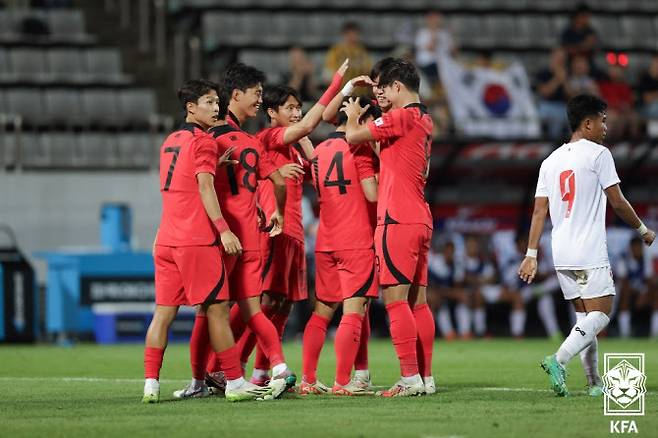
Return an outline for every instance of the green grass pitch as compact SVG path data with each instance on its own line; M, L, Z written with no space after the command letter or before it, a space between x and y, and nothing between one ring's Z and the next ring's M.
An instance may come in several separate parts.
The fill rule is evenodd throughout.
M555 398L548 389L547 379L538 366L540 359L558 347L549 341L541 340L502 340L437 343L435 349L434 372L440 391L434 396L394 399L286 395L285 399L269 402L248 402L232 404L218 398L172 402L171 393L185 384L189 376L187 345L171 345L167 351L162 376L162 402L157 405L141 405L142 347L138 345L111 346L79 345L69 348L50 346L0 346L0 436L78 437L132 436L299 437L449 437L597 437L610 435L610 418L603 415L603 399L591 399L583 392L585 380L577 357L570 365L569 388L575 396L565 399ZM615 419L634 419L641 435L654 436L658 426L658 342L646 340L604 340L600 341L600 367L603 371L602 352L644 352L646 359L647 390L645 416ZM383 386L393 384L400 373L392 346L388 340L375 340L370 345L370 367L374 384ZM334 375L333 345L327 343L323 351L319 372L320 381L332 384ZM290 342L284 347L290 364L301 375L301 345Z

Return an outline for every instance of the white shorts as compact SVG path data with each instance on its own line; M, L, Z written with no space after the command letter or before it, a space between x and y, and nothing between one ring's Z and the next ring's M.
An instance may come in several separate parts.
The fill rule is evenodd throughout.
M557 270L558 280L564 296L565 300L572 300L577 298L588 299L596 298L611 295L615 295L615 289L611 267L605 267L582 270Z
M503 289L501 285L495 285L492 284L488 285L484 285L480 287L480 292L486 303L492 304L498 302L502 293L502 289Z

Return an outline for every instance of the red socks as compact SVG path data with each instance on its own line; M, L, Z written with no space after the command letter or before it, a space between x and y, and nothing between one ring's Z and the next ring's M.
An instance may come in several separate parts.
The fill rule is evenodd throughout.
M280 342L282 340L285 328L288 318L288 314L277 313L273 315L268 315L277 330ZM266 370L271 368L272 364L263 351L259 343L257 350L254 364L254 368L259 369Z
M271 364L276 365L285 361L278 333L272 322L267 318L263 312L258 312L247 323L251 331L255 333L260 347L265 353ZM262 369L269 369L269 363L267 368Z
M426 303L414 307L413 314L416 322L417 332L417 354L418 366L421 377L427 377L432 375L432 359L435 334L435 322L429 305Z
M215 355L227 380L234 380L244 376L243 374L236 345L235 345L221 352L216 352Z
M152 347L145 347L144 352L144 366L145 374L144 372L145 379L152 378L159 379L159 375L163 360L164 352L166 350Z
M336 383L344 386L350 381L351 371L360 346L362 331L362 323L363 317L357 313L349 313L342 316L336 335L335 341L336 363Z
M209 345L210 345L207 316L203 315L197 314L195 320L190 340L190 360L193 378L199 380L203 380L205 377L205 369L208 362L209 358L213 358L213 355L209 355L210 351Z
M370 334L370 327L369 314L367 309L363 318L362 323L361 335L359 348L356 357L354 365L355 370L368 370L368 345Z
M330 322L329 320L313 312L306 325L303 336L303 362L302 366L303 372L303 380L308 383L315 383L317 378L316 373L320 355L326 336L327 328Z
M407 301L396 301L385 306L390 320L390 334L400 363L401 375L404 377L409 377L418 374L418 366L416 350L417 332L415 318Z

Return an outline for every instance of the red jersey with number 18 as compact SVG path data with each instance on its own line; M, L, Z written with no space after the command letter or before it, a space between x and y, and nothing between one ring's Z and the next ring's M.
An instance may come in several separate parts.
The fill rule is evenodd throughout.
M316 189L320 206L319 224L315 251L331 251L372 248L374 231L368 210L369 204L364 195L360 182L375 175L374 154L368 145L350 145L345 140L345 133L336 132L329 135L328 139L315 148L312 164L314 185Z
M278 170L264 152L260 141L255 137L228 124L210 129L210 134L215 138L221 155L229 147L236 147L230 158L240 161L235 165L222 166L218 169L215 180L215 186L221 209L231 230L239 239L244 250L260 250L256 199L256 191L260 181Z
M423 224L432 229L432 218L429 207L424 196L424 190L428 173L431 148L433 123L425 107L420 104L410 104L403 108L393 109L367 125L374 139L380 142L380 171L377 216L377 225L389 223L412 224Z
M215 230L204 208L200 195L196 176L200 173L215 174L218 158L217 145L213 138L197 125L186 122L179 130L174 132L167 137L160 150L160 187L162 195L163 207L156 245L177 247L184 246L199 246L210 245L217 241Z

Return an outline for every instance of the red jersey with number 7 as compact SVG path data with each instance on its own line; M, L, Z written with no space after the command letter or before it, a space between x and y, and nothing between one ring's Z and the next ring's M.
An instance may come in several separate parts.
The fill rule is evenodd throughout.
M214 227L202 203L197 180L197 174L204 173L215 174L218 159L217 142L198 125L186 123L179 130L174 132L167 137L160 149L160 187L163 203L163 207L156 245L179 247L184 246L197 246L212 245L217 239Z
M215 187L222 212L231 230L239 239L244 250L259 250L260 246L256 200L256 191L260 180L265 179L278 169L264 153L261 142L255 137L229 124L210 129L210 133L216 140L219 154L223 154L229 146L236 148L230 158L240 162L235 165L228 165L218 168L215 179Z
M377 225L389 223L412 224L423 224L432 229L432 218L428 204L425 200L424 191L429 170L429 162L431 150L433 122L424 105L416 103L400 108L391 110L376 120L368 122L367 126L375 140L380 142L380 171L377 216Z
M365 197L361 185L362 180L375 176L374 154L368 144L350 145L345 139L345 133L334 132L314 149L312 165L313 182L317 192L320 209L319 223L315 251L333 251L353 249L368 249L373 247L374 230L368 211L369 203Z

